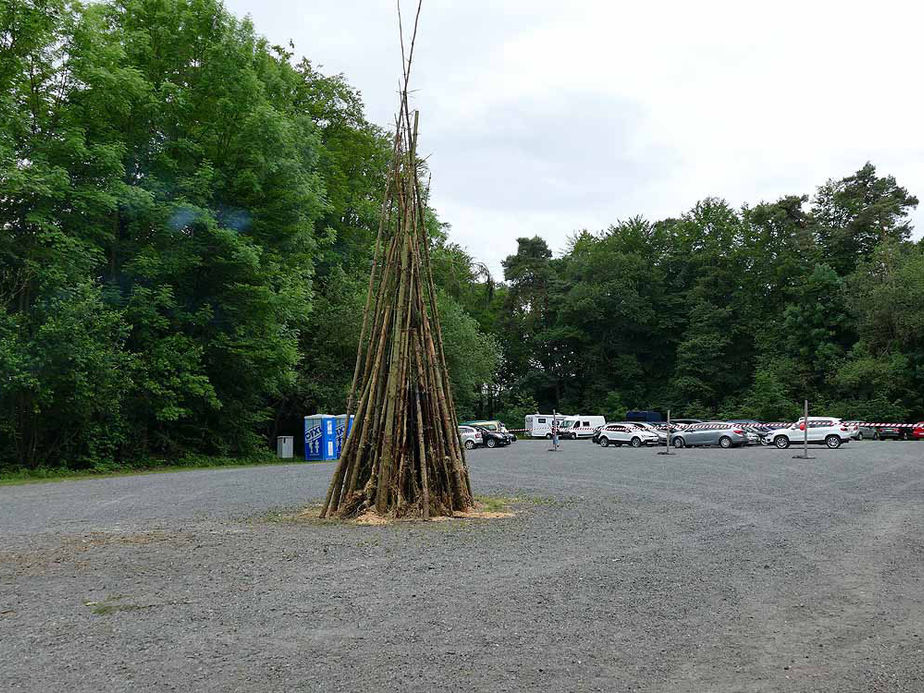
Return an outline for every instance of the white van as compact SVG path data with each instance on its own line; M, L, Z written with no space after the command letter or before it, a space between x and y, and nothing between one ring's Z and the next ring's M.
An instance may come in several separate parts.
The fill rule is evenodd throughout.
M561 438L568 438L572 439L585 438L592 438L597 428L606 425L605 417L601 416L585 415L567 416L559 425L560 429L559 434Z
M540 414L525 415L525 429L530 436L536 438L551 438L551 425L554 417L558 421L560 427L562 422L570 417L563 414L558 414L554 416L551 414Z

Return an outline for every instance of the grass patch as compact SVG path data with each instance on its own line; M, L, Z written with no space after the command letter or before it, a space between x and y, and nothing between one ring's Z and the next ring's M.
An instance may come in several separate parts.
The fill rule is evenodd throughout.
M265 455L238 457L206 456L192 456L176 459L147 459L121 465L100 464L91 468L78 470L50 467L41 467L34 469L19 469L0 471L0 485L12 485L112 477L131 475L173 472L226 467L250 467L274 464L305 463L297 458L290 460L280 460L270 453Z
M523 500L515 497L493 496L488 496L476 495L475 500L479 510L486 512L509 512L512 505Z

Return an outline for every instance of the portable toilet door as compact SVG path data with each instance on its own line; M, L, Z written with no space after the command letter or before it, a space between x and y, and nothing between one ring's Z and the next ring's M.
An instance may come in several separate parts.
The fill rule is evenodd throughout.
M330 415L318 414L304 417L305 459L309 461L325 461L337 459L336 450L336 418Z
M336 436L335 455L338 460L342 453L343 446L351 431L355 415L350 415L348 422L346 414L336 415Z

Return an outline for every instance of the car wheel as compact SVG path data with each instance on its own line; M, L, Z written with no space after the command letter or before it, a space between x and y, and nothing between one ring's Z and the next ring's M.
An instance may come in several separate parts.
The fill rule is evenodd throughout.
M675 437L672 442L673 446L676 448L684 448L685 446L685 442L683 438L679 437Z
M469 450L473 449L475 446L474 441L470 440L466 440L464 443L464 447Z
M780 435L775 438L773 442L775 446L779 449L787 449L790 445L790 440L785 435Z
M726 436L724 436L719 439L719 443L720 447L727 449L732 446L732 442L730 438Z
M632 447L637 448L641 446L642 442L640 438L636 436L631 439L630 443Z
M836 435L830 435L826 437L825 442L828 448L832 449L836 449L840 447L842 443L841 438Z
M600 439L600 443L599 444L603 447L608 447L609 445L609 439L605 437Z
M881 436L878 431L874 433L873 438L875 440L881 440Z
M485 445L489 448L493 448L496 446L496 442L493 438L489 438L485 443Z
M861 441L865 438L864 437L862 433L858 433L856 439L857 441Z

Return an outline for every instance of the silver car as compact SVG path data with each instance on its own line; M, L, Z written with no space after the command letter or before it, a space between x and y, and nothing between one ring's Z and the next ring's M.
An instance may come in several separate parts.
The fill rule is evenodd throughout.
M483 444L483 436L480 431L470 426L459 425L458 427L460 439L466 449L472 449Z
M706 446L717 445L723 448L730 448L749 444L745 430L738 425L725 422L714 421L691 424L683 430L672 433L671 438L671 444L677 448L692 446Z

